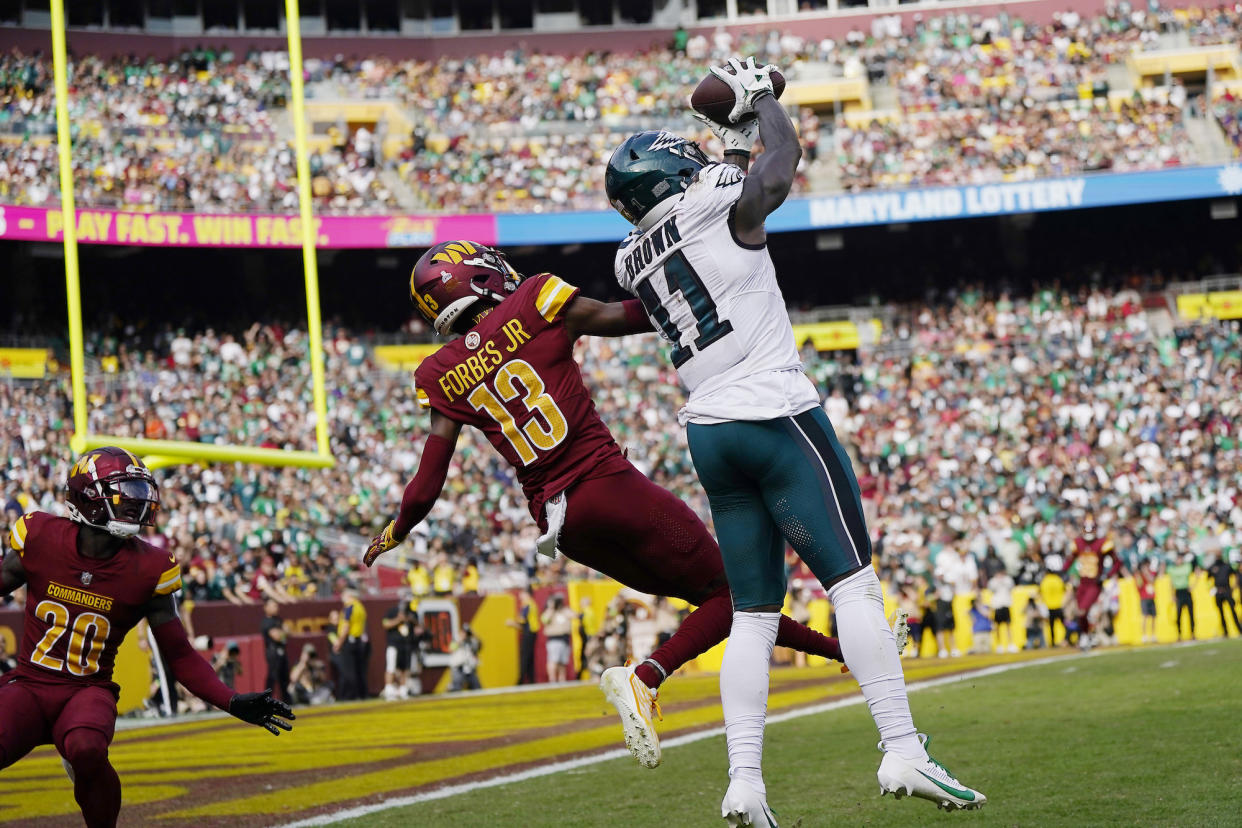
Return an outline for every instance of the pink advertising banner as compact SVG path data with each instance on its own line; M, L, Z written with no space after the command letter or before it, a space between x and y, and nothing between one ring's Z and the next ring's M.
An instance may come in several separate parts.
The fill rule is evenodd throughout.
M86 208L77 210L77 238L80 243L180 247L226 247L301 248L300 219L296 216L255 214L153 213ZM486 244L497 243L497 221L492 214L441 216L316 216L317 246L325 249L428 247L440 242L464 238ZM61 210L33 207L0 206L0 239L35 241L61 241L63 226Z

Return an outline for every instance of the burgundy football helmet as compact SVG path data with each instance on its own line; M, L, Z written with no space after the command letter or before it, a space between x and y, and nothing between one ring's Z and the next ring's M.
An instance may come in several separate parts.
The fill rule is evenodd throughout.
M514 291L522 279L499 250L465 240L438 244L422 255L412 272L410 284L411 300L422 315L439 334L447 336L455 331L455 324L471 317L466 312L480 300L499 303Z
M66 486L69 515L73 520L122 538L135 536L142 526L152 524L160 502L159 490L151 472L139 458L127 451L116 447L104 447L88 451L80 457L69 472Z

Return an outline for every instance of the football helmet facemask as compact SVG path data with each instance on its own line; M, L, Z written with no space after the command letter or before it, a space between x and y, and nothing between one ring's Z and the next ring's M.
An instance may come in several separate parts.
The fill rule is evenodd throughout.
M440 334L446 336L470 325L457 324L472 318L467 312L481 300L498 304L515 290L522 279L500 250L465 240L440 243L422 255L412 271L409 297L422 316Z
M121 538L136 536L143 525L152 525L160 502L158 486L151 472L139 458L127 451L114 447L104 447L91 450L82 455L70 470L66 485L68 511L71 519Z
M666 131L646 131L631 136L615 150L609 160L605 175L606 194L612 206L633 224L645 230L671 208L675 197L679 197L687 188L696 173L711 162L695 142Z

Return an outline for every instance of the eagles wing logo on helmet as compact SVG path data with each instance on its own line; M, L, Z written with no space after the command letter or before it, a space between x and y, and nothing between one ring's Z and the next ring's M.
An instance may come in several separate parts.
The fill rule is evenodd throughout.
M655 151L665 150L677 156L707 163L707 159L699 149L697 145L685 138L662 130L650 146L650 150Z
M711 162L696 143L666 131L649 131L632 135L614 151L607 165L605 175L605 191L610 202L629 222L641 226L644 220L670 208L666 203L659 211L654 208L683 193L697 172Z

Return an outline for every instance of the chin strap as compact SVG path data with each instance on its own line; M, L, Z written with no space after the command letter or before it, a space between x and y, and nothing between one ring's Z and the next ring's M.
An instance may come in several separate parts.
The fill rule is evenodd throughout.
M103 525L94 524L85 518L85 516L70 502L67 506L69 518L74 521L90 528L106 532L114 537L125 538L136 536L141 530L141 524L110 519Z
M129 538L137 535L141 528L140 524L115 520L109 520L103 528L110 534L119 538Z

